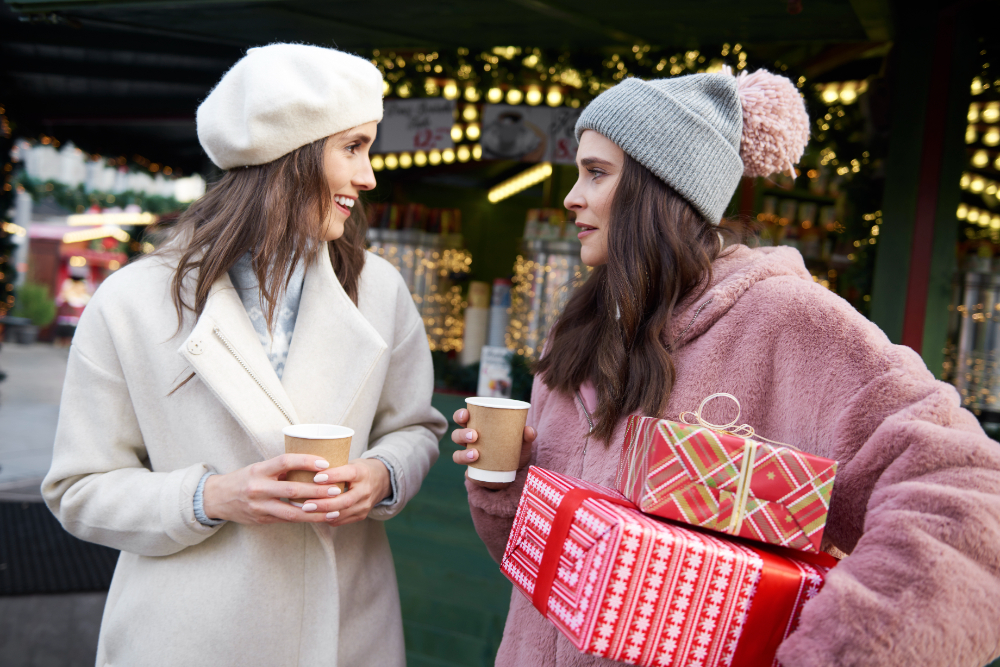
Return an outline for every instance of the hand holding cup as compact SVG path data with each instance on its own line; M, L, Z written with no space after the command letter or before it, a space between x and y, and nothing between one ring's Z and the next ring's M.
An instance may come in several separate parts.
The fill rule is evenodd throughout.
M467 465L466 477L476 485L491 489L505 489L512 483L517 471L527 466L531 458L532 444L537 435L534 429L525 425L528 403L503 399L478 397L467 399L469 408L456 411L453 418L456 423L463 427L452 432L453 442L468 447L465 451L453 452L453 461L460 465Z

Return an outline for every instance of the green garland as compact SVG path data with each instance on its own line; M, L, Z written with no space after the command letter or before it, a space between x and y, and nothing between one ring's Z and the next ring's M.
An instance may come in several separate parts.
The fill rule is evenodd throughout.
M134 204L139 206L143 211L161 215L183 211L189 204L179 202L175 198L130 191L115 194L97 191L88 192L80 185L73 187L54 181L39 181L20 172L11 180L15 190L20 188L30 193L35 201L51 200L71 213L82 213L92 206L96 205L102 208L117 206L122 208Z

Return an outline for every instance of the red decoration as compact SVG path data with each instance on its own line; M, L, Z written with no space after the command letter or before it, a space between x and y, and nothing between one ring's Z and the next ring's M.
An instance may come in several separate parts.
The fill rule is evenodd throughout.
M837 561L825 555L805 555L771 547L758 547L692 530L644 515L615 491L531 466L501 568L504 573L577 648L586 653L633 664L660 667L687 665L748 667L776 664L774 655L782 640L795 628L802 605L820 590L824 575Z
M811 553L820 553L837 466L835 461L797 451L789 447L767 444L698 426L651 418L630 416L616 482L617 488L644 512L707 529Z

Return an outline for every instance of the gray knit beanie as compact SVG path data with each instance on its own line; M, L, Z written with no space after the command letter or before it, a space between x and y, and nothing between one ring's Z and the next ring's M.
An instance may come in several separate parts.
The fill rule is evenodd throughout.
M801 95L788 79L761 70L749 76L744 72L736 78L726 69L723 73L710 73L647 81L630 78L599 95L582 112L575 129L578 141L584 129L594 130L611 140L681 195L711 223L718 224L742 176L761 176L792 168L802 155L809 136L808 118Z

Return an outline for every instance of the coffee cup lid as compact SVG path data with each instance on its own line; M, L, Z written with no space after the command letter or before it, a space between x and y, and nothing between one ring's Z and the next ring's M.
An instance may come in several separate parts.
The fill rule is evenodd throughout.
M483 407L520 410L530 408L530 403L511 399L492 397L471 397L466 399L467 404Z
M306 439L315 439L322 440L337 439L353 437L354 433L352 429L343 426L324 424L298 424L284 427L282 433L289 436Z

